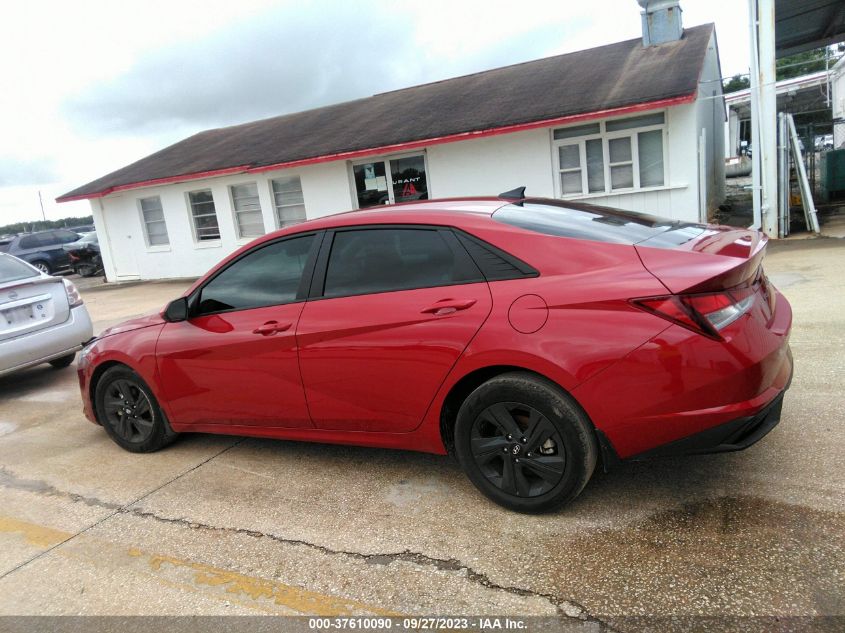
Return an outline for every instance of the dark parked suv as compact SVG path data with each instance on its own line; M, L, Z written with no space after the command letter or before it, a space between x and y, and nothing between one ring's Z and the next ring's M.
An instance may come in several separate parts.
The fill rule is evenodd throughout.
M69 267L69 257L67 252L63 249L63 245L80 239L80 234L64 229L56 229L26 234L17 235L9 240L5 238L0 245L1 250L28 262L46 274Z

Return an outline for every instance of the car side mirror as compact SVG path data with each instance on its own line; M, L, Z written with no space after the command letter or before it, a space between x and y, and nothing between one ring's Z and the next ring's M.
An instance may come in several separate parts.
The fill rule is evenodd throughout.
M188 301L186 297L181 297L170 302L165 309L163 316L166 321L171 322L178 322L187 320L188 316Z

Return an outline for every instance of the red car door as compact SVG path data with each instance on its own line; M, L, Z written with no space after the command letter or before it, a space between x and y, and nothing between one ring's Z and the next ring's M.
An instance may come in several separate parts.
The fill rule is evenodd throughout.
M291 238L261 246L237 259L208 281L191 297L192 315L187 321L165 324L157 344L158 367L173 421L184 424L261 425L283 427L310 427L311 423L304 397L298 363L295 331L304 305L305 291L301 290L303 270L312 250L317 248L316 237L312 234Z
M449 230L432 227L374 228L339 230L326 237L311 290L312 297L303 310L297 330L302 377L312 421L318 428L366 431L409 432L417 427L445 377L490 313L492 302L489 289L478 269Z

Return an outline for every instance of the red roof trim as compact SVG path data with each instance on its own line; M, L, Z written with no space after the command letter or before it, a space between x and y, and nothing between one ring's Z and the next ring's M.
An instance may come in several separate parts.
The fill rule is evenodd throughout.
M580 114L553 118L527 123L517 124L432 138L365 149L254 167L247 165L161 178L116 186L102 191L89 194L57 198L55 202L66 202L75 200L100 198L114 192L151 186L242 173L259 173L288 168L363 157L421 148L428 146L531 130L549 126L574 123L690 103L696 99L696 92L688 95Z

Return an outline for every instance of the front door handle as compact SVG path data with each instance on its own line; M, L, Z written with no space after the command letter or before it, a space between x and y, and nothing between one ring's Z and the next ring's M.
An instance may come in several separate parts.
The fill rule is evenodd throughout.
M462 300L456 300L446 299L438 302L434 305L422 310L422 314L431 314L439 316L451 314L458 311L467 309L473 306L478 301L474 299Z
M276 321L269 321L253 330L253 334L260 334L264 336L272 335L279 332L283 332L287 330L291 327L292 323L285 323L281 324Z

